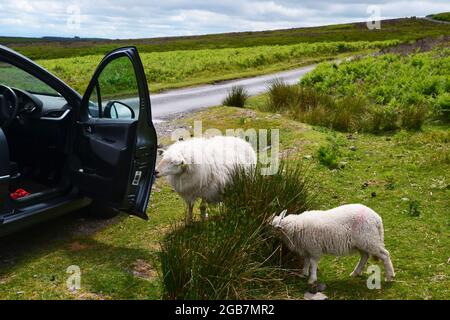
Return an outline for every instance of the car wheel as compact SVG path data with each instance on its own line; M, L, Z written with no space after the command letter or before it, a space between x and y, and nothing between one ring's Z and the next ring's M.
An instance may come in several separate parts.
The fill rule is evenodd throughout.
M88 212L91 217L93 217L101 219L109 219L114 217L118 215L119 214L119 210L114 209L107 205L96 201L93 201L91 205L88 208Z

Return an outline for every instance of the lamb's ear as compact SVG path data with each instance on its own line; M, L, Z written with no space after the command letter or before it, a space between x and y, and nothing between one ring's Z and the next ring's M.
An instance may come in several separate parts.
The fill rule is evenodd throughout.
M287 213L287 209L283 210L280 214L280 220L284 218L285 217Z
M163 154L164 156L165 150L161 148L160 148L157 149L158 155L162 156Z

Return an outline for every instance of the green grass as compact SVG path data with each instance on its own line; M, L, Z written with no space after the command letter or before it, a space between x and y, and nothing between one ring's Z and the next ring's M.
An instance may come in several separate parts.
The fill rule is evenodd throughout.
M260 74L307 64L334 58L341 54L352 54L363 51L371 51L398 43L396 40L381 42L336 42L288 45L284 46L263 46L248 48L191 50L179 51L144 53L140 53L150 90L158 90L166 88L186 86ZM103 57L102 55L94 55L80 57L44 60L38 60L37 62L61 78L79 92L83 92L97 65Z
M382 281L382 290L367 290L366 275L357 279L348 277L357 261L357 257L336 258L326 257L320 262L319 279L329 285L325 293L332 299L450 299L448 257L450 222L448 213L450 186L450 126L425 125L421 132L400 131L389 135L355 134L349 135L320 127L312 127L279 115L254 110L228 107L217 107L177 120L179 126L191 126L195 120L203 120L203 128L217 128L221 130L228 128L280 128L282 154L301 159L309 168L314 190L318 191L316 202L318 210L354 202L364 203L378 212L384 220L386 245L391 253L397 277L393 284L387 285ZM173 224L181 222L184 216L184 202L161 179L153 192L148 212L151 218L149 222L126 217L91 234L72 234L66 226L76 224L70 216L2 240L2 248L14 243L14 250L9 256L13 263L3 262L0 269L0 297L5 299L68 298L119 298L148 299L161 298L164 294L159 259L160 243L171 230ZM301 299L307 287L306 280L299 278L295 273L287 274L279 273L282 280L271 284L269 294L262 291L260 297ZM329 138L337 141L341 162L346 163L342 168L332 170L318 162L317 154L319 147L329 144ZM83 274L81 291L70 293L65 286L67 266L80 265ZM160 274L148 280L132 274L133 266L141 259ZM265 97L250 98L249 106L255 108L264 102ZM74 250L76 240L82 249ZM349 150L350 146L356 146L356 151ZM416 206L421 214L416 217Z
M405 56L393 54L387 54L374 57L367 57L339 64L331 63L320 64L315 70L304 77L301 82L304 85L314 87L320 91L340 96L346 95L353 96L367 96L380 105L390 105L394 107L417 104L426 104L432 112L441 96L450 93L450 79L447 72L450 68L450 49L447 45L429 52L412 54Z
M330 143L322 145L318 150L317 153L317 157L319 162L330 169L335 169L339 168L340 156L339 146L335 140L331 139L330 138Z
M445 12L443 13L435 14L431 15L431 18L438 20L450 22L450 12Z
M386 246L390 250L397 273L397 280L391 285L382 284L382 290L368 290L365 285L366 276L352 280L348 275L357 261L357 257L339 258L327 257L320 263L319 278L328 284L327 295L334 299L448 299L449 273L447 263L447 249L450 243L447 236L450 225L448 210L449 201L450 137L448 126L425 126L422 132L414 133L403 131L390 135L354 134L349 136L319 127L311 127L267 113L219 108L198 114L195 119L204 119L204 126L222 129L229 127L281 128L281 143L286 153L296 157L312 155L312 159L303 161L311 164L311 175L319 193L317 208L324 209L346 203L363 203L373 208L383 217L386 233ZM306 281L292 275L282 279L284 284L272 289L271 297L282 298L300 298L306 289ZM338 169L331 170L320 163L316 155L321 146L328 144L329 139L336 140L342 166ZM421 213L418 217L408 212L415 212L418 202ZM257 105L260 98L255 98Z
M368 30L365 22L344 24L307 28L298 28L282 30L217 34L194 36L120 40L101 40L49 41L45 39L17 38L0 37L0 43L9 46L32 59L49 59L95 55L102 55L115 48L128 45L136 45L141 53L162 52L181 50L230 48L238 48L259 46L286 45L304 43L338 41L379 41L393 39L398 39L402 41L408 41L429 36L435 37L441 35L450 34L450 27L421 19L409 18L385 20L382 21L380 30Z

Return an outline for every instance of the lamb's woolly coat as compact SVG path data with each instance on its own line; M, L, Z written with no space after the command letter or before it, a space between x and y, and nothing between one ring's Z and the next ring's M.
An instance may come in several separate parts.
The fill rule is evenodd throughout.
M280 230L282 240L291 250L306 258L317 262L324 253L339 256L353 254L358 251L361 255L361 260L352 275L357 275L361 273L362 269L370 255L378 257L384 261L388 279L392 278L394 274L388 251L384 248L384 231L381 217L373 210L361 204L349 204L325 211L308 211L298 215L278 216L273 218L272 225ZM303 270L306 275L308 270Z
M289 215L280 221L280 225L284 231L283 236L284 240L291 250L296 251L301 255L321 256L323 254L330 254L340 256L352 254L356 249L364 249L369 252L375 250L384 245L383 225L380 216L371 209L365 206L356 204L342 206L326 211L308 211L298 215Z
M180 194L187 203L192 206L196 199L200 198L209 203L216 203L220 201L225 186L229 183L234 171L238 167L248 168L256 165L257 157L255 152L250 144L242 139L234 137L217 136L210 138L194 138L184 141L180 141L170 146L164 154L156 170L160 176L165 176L176 192Z

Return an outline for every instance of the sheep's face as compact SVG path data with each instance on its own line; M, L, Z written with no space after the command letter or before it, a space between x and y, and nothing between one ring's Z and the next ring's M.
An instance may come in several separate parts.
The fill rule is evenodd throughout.
M281 230L281 222L282 220L285 216L287 211L285 209L281 214L277 216L273 215L270 220L271 220L270 223L272 227L276 230Z
M273 218L271 222L272 227L276 228L279 227L281 221L281 217L280 216L277 216L273 217Z
M181 157L175 155L164 153L163 157L157 166L155 172L156 178L160 177L172 175L176 175L180 174L184 172L186 168L186 164L185 160Z

